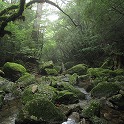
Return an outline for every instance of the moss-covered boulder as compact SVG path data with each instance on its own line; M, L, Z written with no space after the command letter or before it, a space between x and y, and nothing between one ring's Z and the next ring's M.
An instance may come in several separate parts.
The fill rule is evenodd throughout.
M100 68L90 68L87 70L87 74L92 77L98 77L105 76L109 76L110 72L112 72L112 70Z
M45 70L47 75L51 75L55 76L59 74L58 73L55 69L51 69L47 68Z
M19 79L20 77L26 73L26 71L25 67L20 64L9 62L8 62L4 64L3 68L4 74L5 72L5 77L11 80L11 81L15 81Z
M25 88L25 89L22 96L22 102L25 104L29 101L33 99L40 98L44 98L48 99L53 102L54 102L55 99L57 95L57 93L56 89L48 85L40 84L38 85L37 86L37 91L34 93L32 90L32 88L35 86L33 85L28 86L30 87Z
M68 90L68 91L73 93L78 96L79 99L85 99L85 94L83 93L78 89L77 89L73 86L67 82L61 82L60 84L56 84L59 86L57 86L58 90L62 90L60 91L64 90Z
M48 69L53 69L54 64L53 63L52 61L47 61L49 62L45 62L38 67L40 68L39 73L42 75L47 75L47 73L45 69L47 68Z
M84 117L89 118L96 116L99 117L100 115L100 105L99 101L98 101L94 100L96 101L91 101L89 105L88 106L84 108L82 112Z
M12 82L2 77L0 77L0 90L1 90L8 93L9 92L13 92L13 89L15 84Z
M59 124L57 123L62 123L65 118L65 117L61 111L50 101L48 99L42 98L43 99L39 98L41 99L34 99L28 102L27 103L24 107L23 111L19 114L18 118L18 122L19 124L19 120L22 124L26 119L27 121L27 123L31 123L33 121L34 123L33 124L40 122L39 123L47 124L54 123Z
M87 66L84 64L79 64L72 67L73 68L68 69L66 73L71 74L77 73L78 75L82 75L86 74L87 70Z
M109 82L103 82L105 83L100 83L91 90L91 94L92 96L100 98L101 97L108 97L118 93L120 88L119 87L116 83L109 83L111 82L107 83Z
M60 73L61 69L61 66L54 66L53 69L54 69L58 72L56 73Z
M36 82L35 75L29 74L30 73L25 73L24 75L19 78L16 82L19 86L20 87L25 87L31 84L34 84Z
M69 75L69 83L72 85L76 85L77 83L78 76L75 72L73 75Z
M118 107L118 108L122 110L123 109L124 111L124 96L122 94L118 94L116 95L115 95L110 98L109 99L109 100L113 105Z
M78 97L73 93L66 90L62 91L59 91L55 101L56 104L72 104L80 102L79 101Z

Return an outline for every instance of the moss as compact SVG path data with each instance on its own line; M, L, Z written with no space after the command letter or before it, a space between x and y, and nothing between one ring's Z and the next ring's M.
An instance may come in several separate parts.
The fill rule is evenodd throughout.
M116 94L118 95L115 95L110 98L109 97L109 101L113 103L114 105L119 106L117 107L124 110L124 96L120 94Z
M82 112L84 116L85 117L86 117L90 118L94 116L100 116L100 103L97 101L91 101L89 105L85 108L84 108Z
M51 123L53 122L57 122L59 123L63 121L65 117L62 113L53 103L46 99L34 99L28 102L27 103L24 108L24 114L25 118L28 117L26 118L34 119L38 121L38 120L42 121L51 122Z
M39 68L40 68L39 73L42 75L46 75L52 71L50 70L51 71L48 70L48 73L46 69L52 69L53 69L54 64L53 63L52 61L47 61L49 62L46 62L42 64L41 64ZM54 68L54 72L56 71L57 72ZM53 74L53 71L52 72Z
M75 72L73 75L69 75L69 83L72 85L76 85L77 84L77 80L78 76Z
M0 77L0 90L4 91L5 92L13 92L13 89L15 84L14 83L10 81L5 79L5 78Z
M62 91L59 91L55 101L57 104L72 104L80 102L79 101L78 97L73 93L66 90Z
M96 116L94 116L91 118L92 124L108 124L108 122L104 119L100 118Z
M91 90L91 95L95 97L101 97L106 96L107 97L118 93L119 91L119 87L116 83L112 83L104 82L105 83L100 83L95 87Z
M38 91L36 93L32 93L32 89L33 85L31 85L25 89L22 97L22 102L25 104L29 101L33 99L40 98L44 98L48 99L53 102L54 102L55 99L57 94L55 93L57 93L56 89L52 87L47 85L39 84L38 87Z
M100 68L90 68L87 70L87 74L88 74L92 77L98 77L105 76L109 76L110 72L112 72L112 70Z
M75 66L74 66L66 71L68 72L66 73L72 74L77 73L78 75L82 75L86 74L87 70L87 66L84 64L79 64Z
M27 73L26 73L22 76L16 81L19 85L19 86L24 87L25 87L36 82L35 76L31 74Z
M54 69L50 69L46 68L45 70L48 76L49 75L54 75L54 76L58 75L58 72Z
M3 68L4 74L5 72L5 77L11 80L11 81L15 81L19 79L22 75L24 75L25 72L26 74L26 69L21 65L16 63L8 62L4 64Z
M61 66L54 66L53 69L54 69L58 72L56 73L60 73L61 69Z
M62 82L61 84L60 82L59 90L68 90L68 91L73 93L78 96L79 99L84 99L85 98L85 94L84 94L79 90L74 87L70 84L66 82Z

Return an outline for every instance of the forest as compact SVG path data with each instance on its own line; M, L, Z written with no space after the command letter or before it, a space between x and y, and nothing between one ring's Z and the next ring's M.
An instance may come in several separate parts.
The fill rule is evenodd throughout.
M124 124L124 0L45 0L0 0L0 124Z

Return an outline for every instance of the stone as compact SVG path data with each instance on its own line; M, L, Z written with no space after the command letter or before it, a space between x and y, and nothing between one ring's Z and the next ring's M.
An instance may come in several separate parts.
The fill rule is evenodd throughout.
M78 75L82 75L86 74L87 70L87 66L84 64L79 64L72 67L73 68L68 69L66 73L71 74L77 73Z
M91 90L91 96L99 98L107 96L105 97L108 97L118 93L120 89L119 90L119 86L115 83L105 82L101 83L103 82L100 83Z
M3 67L3 70L5 74L5 77L11 80L11 81L15 81L19 79L20 77L26 73L26 71L25 67L20 64L10 62L6 62Z

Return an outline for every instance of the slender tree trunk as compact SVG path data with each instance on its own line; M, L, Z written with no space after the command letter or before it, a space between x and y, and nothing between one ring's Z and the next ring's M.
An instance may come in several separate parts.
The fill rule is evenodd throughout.
M43 31L42 33L43 29L41 29L42 27L41 28L40 23L42 16L42 11L43 3L39 3L37 4L36 17L33 28L32 35L33 41L34 39L36 50L37 48L35 55L36 57L40 58L43 46Z

